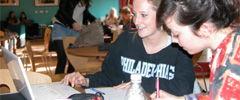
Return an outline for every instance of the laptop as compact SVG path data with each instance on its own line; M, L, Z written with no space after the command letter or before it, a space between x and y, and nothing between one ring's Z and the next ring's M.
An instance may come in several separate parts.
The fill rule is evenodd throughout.
M77 93L81 93L71 87L66 85L60 84L60 82L56 82L43 84L33 85L31 87L21 61L17 56L2 46L1 48L2 48L3 55L5 58L5 60L11 75L16 88L18 91L18 93L0 94L0 98L4 100L4 98L8 99L8 100L16 98L19 100L21 98L24 100L51 100L62 99L66 99L71 95Z

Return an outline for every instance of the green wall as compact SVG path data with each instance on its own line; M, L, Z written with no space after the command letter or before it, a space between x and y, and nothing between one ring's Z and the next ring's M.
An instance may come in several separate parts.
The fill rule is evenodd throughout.
M52 18L56 13L58 9L58 6L34 6L34 1L36 0L19 0L19 6L0 6L0 20L6 20L7 16L8 18L8 14L10 11L14 11L17 18L18 17L19 17L21 12L24 11L29 19L35 20L34 21L35 23L42 24L50 24ZM89 10L98 20L101 17L105 16L105 14L109 12L111 7L115 7L118 11L119 9L119 0L92 0L91 6L92 5L89 9ZM44 13L40 13L41 10ZM38 13L35 13L36 12Z
M118 12L119 10L119 0L92 0L91 7L90 6L89 10L95 17L99 19L101 17L105 17L106 14L109 13L111 8L113 7L117 9Z

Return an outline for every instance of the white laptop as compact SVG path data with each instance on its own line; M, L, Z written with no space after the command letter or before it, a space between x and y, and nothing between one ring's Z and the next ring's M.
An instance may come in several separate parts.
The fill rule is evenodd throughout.
M18 95L23 96L25 99L30 100L51 100L62 99L66 99L71 95L76 93L80 93L71 87L66 85L61 84L58 82L49 83L45 84L33 85L31 87L26 74L21 61L17 56L3 47L2 46L2 51L5 58L5 60L11 75L16 88L18 91L19 92ZM0 93L0 98L6 97L1 94ZM13 95L11 97L15 96L17 95ZM6 95L8 95L7 93ZM9 95L11 95L10 93ZM20 99L19 97L18 99Z

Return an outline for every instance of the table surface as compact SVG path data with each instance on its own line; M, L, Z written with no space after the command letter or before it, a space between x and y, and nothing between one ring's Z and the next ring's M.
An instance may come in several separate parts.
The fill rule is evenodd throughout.
M101 57L105 57L107 53L107 51L98 51L98 46L95 46L91 47L87 47L73 48L67 49L67 52L72 55L80 56L89 57L93 57L97 56Z
M57 82L61 80L63 77L64 79L64 76L68 73L64 73L62 74L57 74L50 76L52 80L52 82ZM75 85L73 88L82 93L86 93L86 91L79 85ZM146 93L147 97L148 97L147 100L150 100L150 94L148 93ZM105 88L103 87L96 87L99 88Z
M0 37L0 41L3 41L11 39L10 38L10 37L6 35L2 37Z

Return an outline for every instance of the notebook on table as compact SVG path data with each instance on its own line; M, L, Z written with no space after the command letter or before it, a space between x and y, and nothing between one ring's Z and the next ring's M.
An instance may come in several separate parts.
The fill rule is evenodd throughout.
M5 99L8 100L17 98L19 100L21 99L26 100L48 100L61 99L65 99L69 97L71 95L77 93L81 93L71 87L66 85L60 84L60 82L48 83L44 84L32 85L31 87L26 74L21 61L17 56L3 47L2 48L2 52L11 75L15 86L18 91L18 93L0 94L0 98L3 100Z

